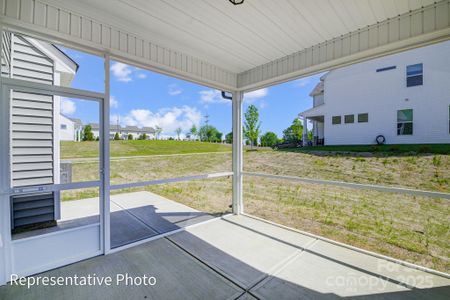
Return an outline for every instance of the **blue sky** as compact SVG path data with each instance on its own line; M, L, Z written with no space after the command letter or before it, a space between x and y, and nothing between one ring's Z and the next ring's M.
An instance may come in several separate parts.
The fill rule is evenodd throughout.
M111 61L111 100L111 123L115 124L118 120L121 125L132 125L140 127L157 125L163 128L162 136L174 136L174 130L180 126L185 134L193 124L200 126L204 124L207 114L209 123L225 134L231 131L231 104L229 100L222 99L219 91L206 87L120 63ZM308 95L318 81L321 74L289 82L246 94L244 98L244 112L251 103L259 108L262 133L273 130L280 138L284 129L289 126L298 113L311 107L312 99ZM99 57L65 48L61 49L79 64L79 69L72 83L72 87L94 91L103 92L104 88L103 59ZM93 103L65 98L61 106L62 112L70 117L79 118L85 123L92 122L98 123L98 111Z

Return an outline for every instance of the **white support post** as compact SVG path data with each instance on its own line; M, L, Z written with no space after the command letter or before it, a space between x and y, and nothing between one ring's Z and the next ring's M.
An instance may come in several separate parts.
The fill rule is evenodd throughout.
M101 219L103 220L102 224L103 242L103 250L104 254L108 254L111 250L110 237L110 143L109 139L110 129L110 55L106 53L104 63L105 96L102 102L101 131L101 172L101 189L102 193L100 198L101 200Z
M307 118L305 117L303 117L303 137L302 135L303 142L303 146L307 146L308 144L308 139L307 122Z
M242 176L243 166L243 159L242 116L242 112L243 92L236 91L232 93L232 119L233 145L232 149L233 157L233 180L232 187L233 191L232 196L232 206L234 214L242 214L244 210L243 209L243 180Z
M11 237L10 200L9 193L11 184L10 169L11 164L10 157L11 142L10 131L10 93L8 90L4 90L3 81L4 77L0 77L0 139L2 142L0 145L0 286L4 285L8 282L8 277L11 272L11 254L10 250L11 242ZM0 45L2 45L4 28L0 25ZM0 50L0 58L5 54Z

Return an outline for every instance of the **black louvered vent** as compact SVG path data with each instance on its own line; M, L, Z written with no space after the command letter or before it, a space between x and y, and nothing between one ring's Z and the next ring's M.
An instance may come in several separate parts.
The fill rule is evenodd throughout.
M16 196L11 196L12 218L11 217L12 222L11 226L14 231L21 231L25 229L31 229L43 227L48 227L46 226L51 225L55 222L54 199L54 193L42 193L38 194L32 194Z

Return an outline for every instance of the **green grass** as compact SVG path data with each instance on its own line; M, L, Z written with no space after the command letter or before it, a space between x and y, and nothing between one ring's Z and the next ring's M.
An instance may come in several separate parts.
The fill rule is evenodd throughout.
M226 152L231 151L231 145L224 144L197 142L199 141L183 141L151 140L135 140L131 141L122 140L118 141L110 141L110 149L111 157L122 157L135 156L158 155L181 154L213 152ZM92 158L99 157L99 142L95 141L89 142L71 142L63 141L61 144L62 159L73 158Z
M310 147L291 149L281 149L277 151L295 151L302 152L321 151L344 152L370 152L390 154L407 153L418 153L445 154L450 154L450 144L411 144L407 145L403 144L397 145L349 145L327 146L320 146Z

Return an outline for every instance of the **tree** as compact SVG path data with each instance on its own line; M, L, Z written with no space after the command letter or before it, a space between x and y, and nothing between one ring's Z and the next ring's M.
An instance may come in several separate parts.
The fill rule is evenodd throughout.
M193 125L192 126L190 130L190 133L193 138L194 136L194 140L196 135L197 137L198 131L196 126L195 124Z
M199 137L202 142L220 142L222 137L222 133L217 130L214 126L210 125L205 125L199 128Z
M147 134L146 133L142 133L138 138L138 140L147 140Z
M91 125L86 125L83 130L83 135L82 140L85 141L94 141L94 136L93 134Z
M299 142L302 140L303 128L302 122L297 118L295 118L291 126L290 126L283 131L283 137L285 141L292 142Z
M314 137L313 136L313 131L312 130L308 130L307 137L308 135L308 140L311 140L312 141Z
M233 143L233 133L231 132L225 135L225 137L226 143L231 144Z
M253 146L257 145L259 134L260 136L260 127L261 123L259 121L259 114L258 110L255 105L250 105L244 115L245 120L244 125L244 135L246 138L250 143L251 148L253 148Z
M118 132L116 132L114 136L114 140L120 140L120 137Z
M133 140L133 136L130 132L127 137L128 140Z
M222 142L222 139L223 133L222 133L218 131L216 131L215 134L215 140L213 141L218 142Z
M162 132L162 128L157 125L155 127L155 136L157 140L159 139L160 135Z
M268 131L270 132L267 132L263 135L261 137L261 146L266 147L272 147L279 143L279 139L275 133Z
M182 131L182 130L179 126L175 131L177 135L178 139L179 141L180 139L180 135Z

